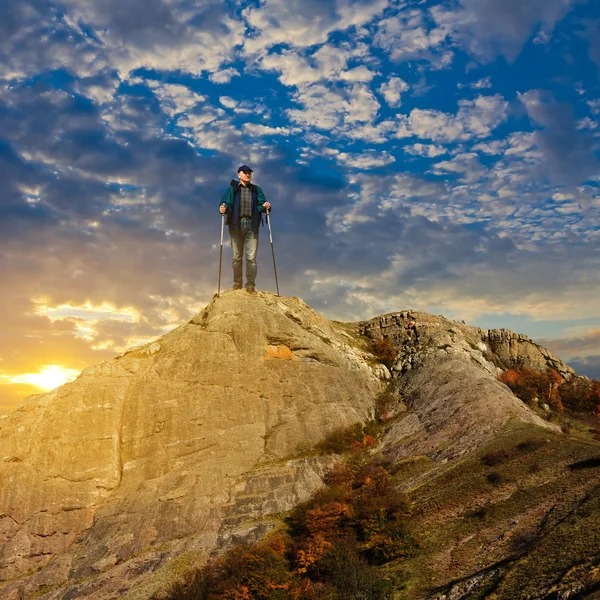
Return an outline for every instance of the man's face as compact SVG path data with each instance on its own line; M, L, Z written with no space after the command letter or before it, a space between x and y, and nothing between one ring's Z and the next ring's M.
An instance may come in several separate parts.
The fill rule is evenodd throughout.
M250 171L240 171L238 174L239 178L242 183L246 184L250 182L252 177L252 172Z

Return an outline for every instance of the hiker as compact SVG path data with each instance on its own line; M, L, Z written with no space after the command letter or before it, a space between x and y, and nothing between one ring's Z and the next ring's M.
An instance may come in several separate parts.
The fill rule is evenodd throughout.
M261 188L251 183L253 171L247 165L243 165L237 170L239 181L232 180L227 190L221 200L220 211L222 215L226 213L233 253L233 272L234 284L232 289L241 289L243 285L242 264L244 252L246 256L246 290L252 294L256 293L255 282L257 271L257 263L256 259L259 235L259 226L262 222L262 213L270 211L271 205L265 198Z

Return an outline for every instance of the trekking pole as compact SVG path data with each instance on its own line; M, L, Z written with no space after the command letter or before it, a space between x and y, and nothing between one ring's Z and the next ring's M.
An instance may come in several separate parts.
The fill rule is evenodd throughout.
M222 260L223 246L224 232L225 214L222 214L221 234L220 241L220 255L219 270L218 285L218 289L217 296L220 296L221 271L222 269Z
M280 296L277 275L275 258L273 241L271 227L269 214L269 210L267 208L266 212L267 224L268 224L272 253L274 269L275 278L277 290L277 295Z

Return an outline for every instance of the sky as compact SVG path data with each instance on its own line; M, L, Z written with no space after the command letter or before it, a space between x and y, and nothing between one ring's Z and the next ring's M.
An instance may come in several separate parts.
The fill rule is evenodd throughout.
M600 3L590 0L103 0L2 0L0 10L0 412L7 412L25 397L57 384L85 368L166 333L199 312L217 292L220 233L219 200L241 164L249 165L272 207L272 229L281 295L298 296L327 318L351 322L406 309L422 310L487 328L508 328L530 336L586 375L600 379ZM261 229L257 288L275 292L268 230ZM231 285L231 248L224 246L223 288Z

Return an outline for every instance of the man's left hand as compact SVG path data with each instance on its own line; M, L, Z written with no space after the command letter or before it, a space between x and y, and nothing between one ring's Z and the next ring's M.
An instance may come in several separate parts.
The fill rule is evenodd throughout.
M268 211L269 211L271 207L270 203L268 202L264 202L263 206L267 212Z

